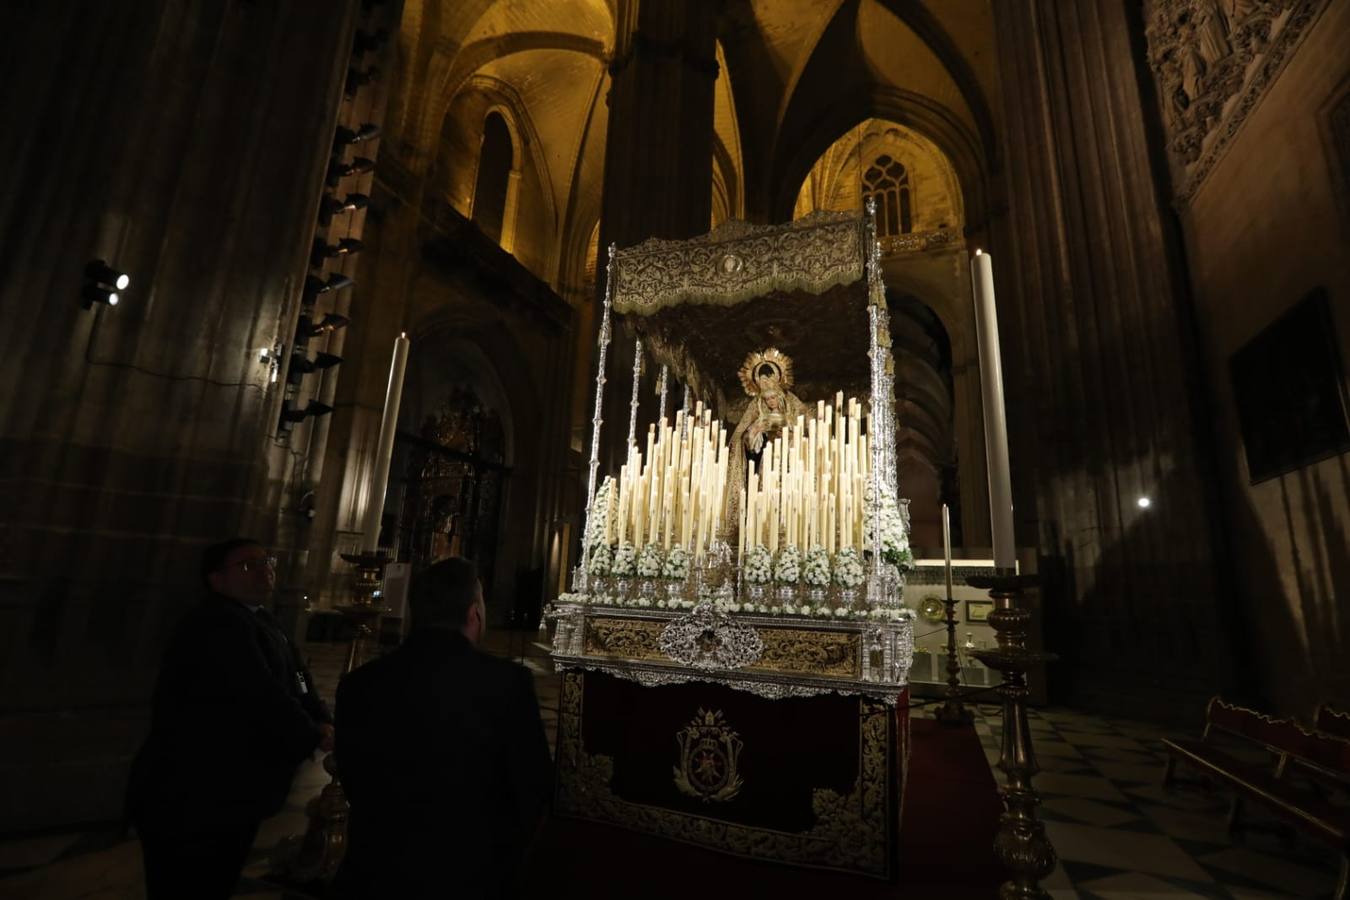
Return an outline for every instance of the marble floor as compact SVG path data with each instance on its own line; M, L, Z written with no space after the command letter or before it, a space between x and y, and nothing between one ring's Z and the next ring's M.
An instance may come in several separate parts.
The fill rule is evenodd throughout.
M1336 855L1320 845L1250 831L1236 842L1226 832L1227 797L1189 784L1165 790L1160 783L1165 759L1159 741L1166 733L1155 726L1051 707L1031 713L1031 726L1041 770L1034 784L1045 800L1040 812L1061 862L1045 884L1053 897L1123 900L1134 898L1265 898L1330 896L1337 874ZM0 898L7 900L138 900L143 897L139 844L109 828L0 840ZM304 805L327 781L317 759L302 767L284 811L264 824L236 896L253 900L300 900L309 894L285 890L267 880L271 853L286 837L303 833L306 823ZM552 741L557 718L559 681L533 634L499 631L490 637L486 649L521 661L534 672L545 728ZM338 647L314 645L306 648L320 691L331 697L343 656ZM976 727L991 765L997 762L1001 721L997 707L977 706ZM920 705L913 714L927 717L929 709Z

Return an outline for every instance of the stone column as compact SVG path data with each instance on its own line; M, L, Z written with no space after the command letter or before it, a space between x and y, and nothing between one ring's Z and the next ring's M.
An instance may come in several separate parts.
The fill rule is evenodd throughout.
M710 229L714 111L714 85L716 78L716 3L689 3L682 0L647 0L624 8L611 74L598 273L604 273L606 249L611 242L625 248L651 237L682 239L705 233ZM609 354L600 474L609 470L608 461L623 459L632 379L633 339L619 328ZM639 422L652 421L655 413L644 410ZM650 402L650 385L644 385L643 397ZM643 379L654 384L654 372ZM655 409L654 401L643 405Z
M1118 696L1116 709L1159 707L1168 695L1198 700L1221 683L1224 646L1212 498L1212 468L1203 437L1208 427L1185 294L1178 289L1159 200L1160 165L1150 154L1136 71L1142 61L1124 5L1115 0L1022 0L993 5L1003 92L1006 213L994 226L994 251L1013 449L1014 485L1021 545L1037 540L1043 556L1046 642L1064 661L1051 680L1087 701L1107 691Z
M146 0L136 4L31 4L7 18L11 77L0 86L0 103L14 127L0 214L0 511L0 628L7 637L0 674L6 709L4 734L22 735L24 765L0 771L0 830L33 829L61 823L110 819L120 814L126 766L145 725L132 711L145 701L170 625L200 596L197 562L204 545L243 531L286 551L293 456L275 442L282 384L272 382L260 351L291 339L359 3L240 3L223 0ZM131 276L118 306L81 307L83 264L98 256Z

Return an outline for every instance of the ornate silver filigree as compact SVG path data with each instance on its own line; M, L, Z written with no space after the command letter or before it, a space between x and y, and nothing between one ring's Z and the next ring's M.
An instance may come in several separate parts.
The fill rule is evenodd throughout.
M660 640L660 649L674 660L702 671L740 669L755 662L763 652L764 644L758 632L753 628L737 622L724 613L719 613L711 603L702 602L689 614L673 620L663 631Z
M556 665L558 671L577 670L600 672L650 688L695 682L711 682L767 699L803 698L836 694L842 696L861 696L894 707L898 703L899 693L894 689L887 690L881 685L860 685L847 687L768 680L730 679L724 678L710 679L705 676L674 670L657 670L583 660L557 660Z

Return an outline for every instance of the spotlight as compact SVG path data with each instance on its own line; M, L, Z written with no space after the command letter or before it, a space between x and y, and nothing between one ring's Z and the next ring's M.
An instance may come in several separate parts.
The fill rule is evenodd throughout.
M335 151L340 150L345 146L364 142L378 137L381 131L380 127L373 123L364 123L355 131L341 126L336 129L334 140Z
M286 425L292 425L302 422L305 418L322 416L332 412L333 407L316 400L310 400L303 409L294 408L289 400L285 402L281 413L281 424Z
M379 69L372 66L363 71L353 67L348 69L345 84L345 95L349 98L354 97L358 90L379 77Z
M326 226L330 223L333 216L340 213L350 212L368 207L369 197L359 193L349 193L343 201L334 196L326 194L321 201L319 213L319 220L321 225Z
M115 307L121 299L117 292L96 284L86 284L82 290L83 304L86 309L92 308L94 304L100 303Z
M326 183L329 188L336 188L341 178L356 174L362 174L372 171L375 164L373 160L363 157L356 157L349 163L344 163L338 158L334 158L330 164L326 177Z
M355 33L353 44L353 55L359 55L377 49L387 41L389 34L386 29L381 28L372 33L359 29Z
M312 360L301 356L294 356L291 361L288 379L298 382L303 375L330 368L339 364L343 361L341 357L324 352L318 352Z
M119 291L127 289L130 283L129 275L114 270L99 258L88 263L85 268L85 278L97 284L106 285Z
M316 268L322 266L325 259L360 252L363 248L363 242L353 238L343 238L335 245L326 244L322 238L315 237L313 244L311 258L311 265Z
M316 302L319 295L345 289L352 286L356 283L349 277L340 273L332 273L326 282L319 278L312 275L307 275L302 296L302 303L306 306L311 306Z
M317 322L307 317L300 317L297 326L297 339L304 340L323 334L330 333L347 325L350 320L345 316L334 313L327 313Z

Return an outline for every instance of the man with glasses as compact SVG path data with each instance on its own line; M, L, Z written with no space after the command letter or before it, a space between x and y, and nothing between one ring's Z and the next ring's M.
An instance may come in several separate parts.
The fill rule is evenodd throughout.
M241 537L206 548L200 569L208 594L182 621L170 641L154 692L150 733L134 763L128 788L128 817L141 837L148 898L230 898L262 821L282 809L298 764L317 749L329 751L334 743L332 721L294 647L265 607L275 586L275 560L259 542Z

